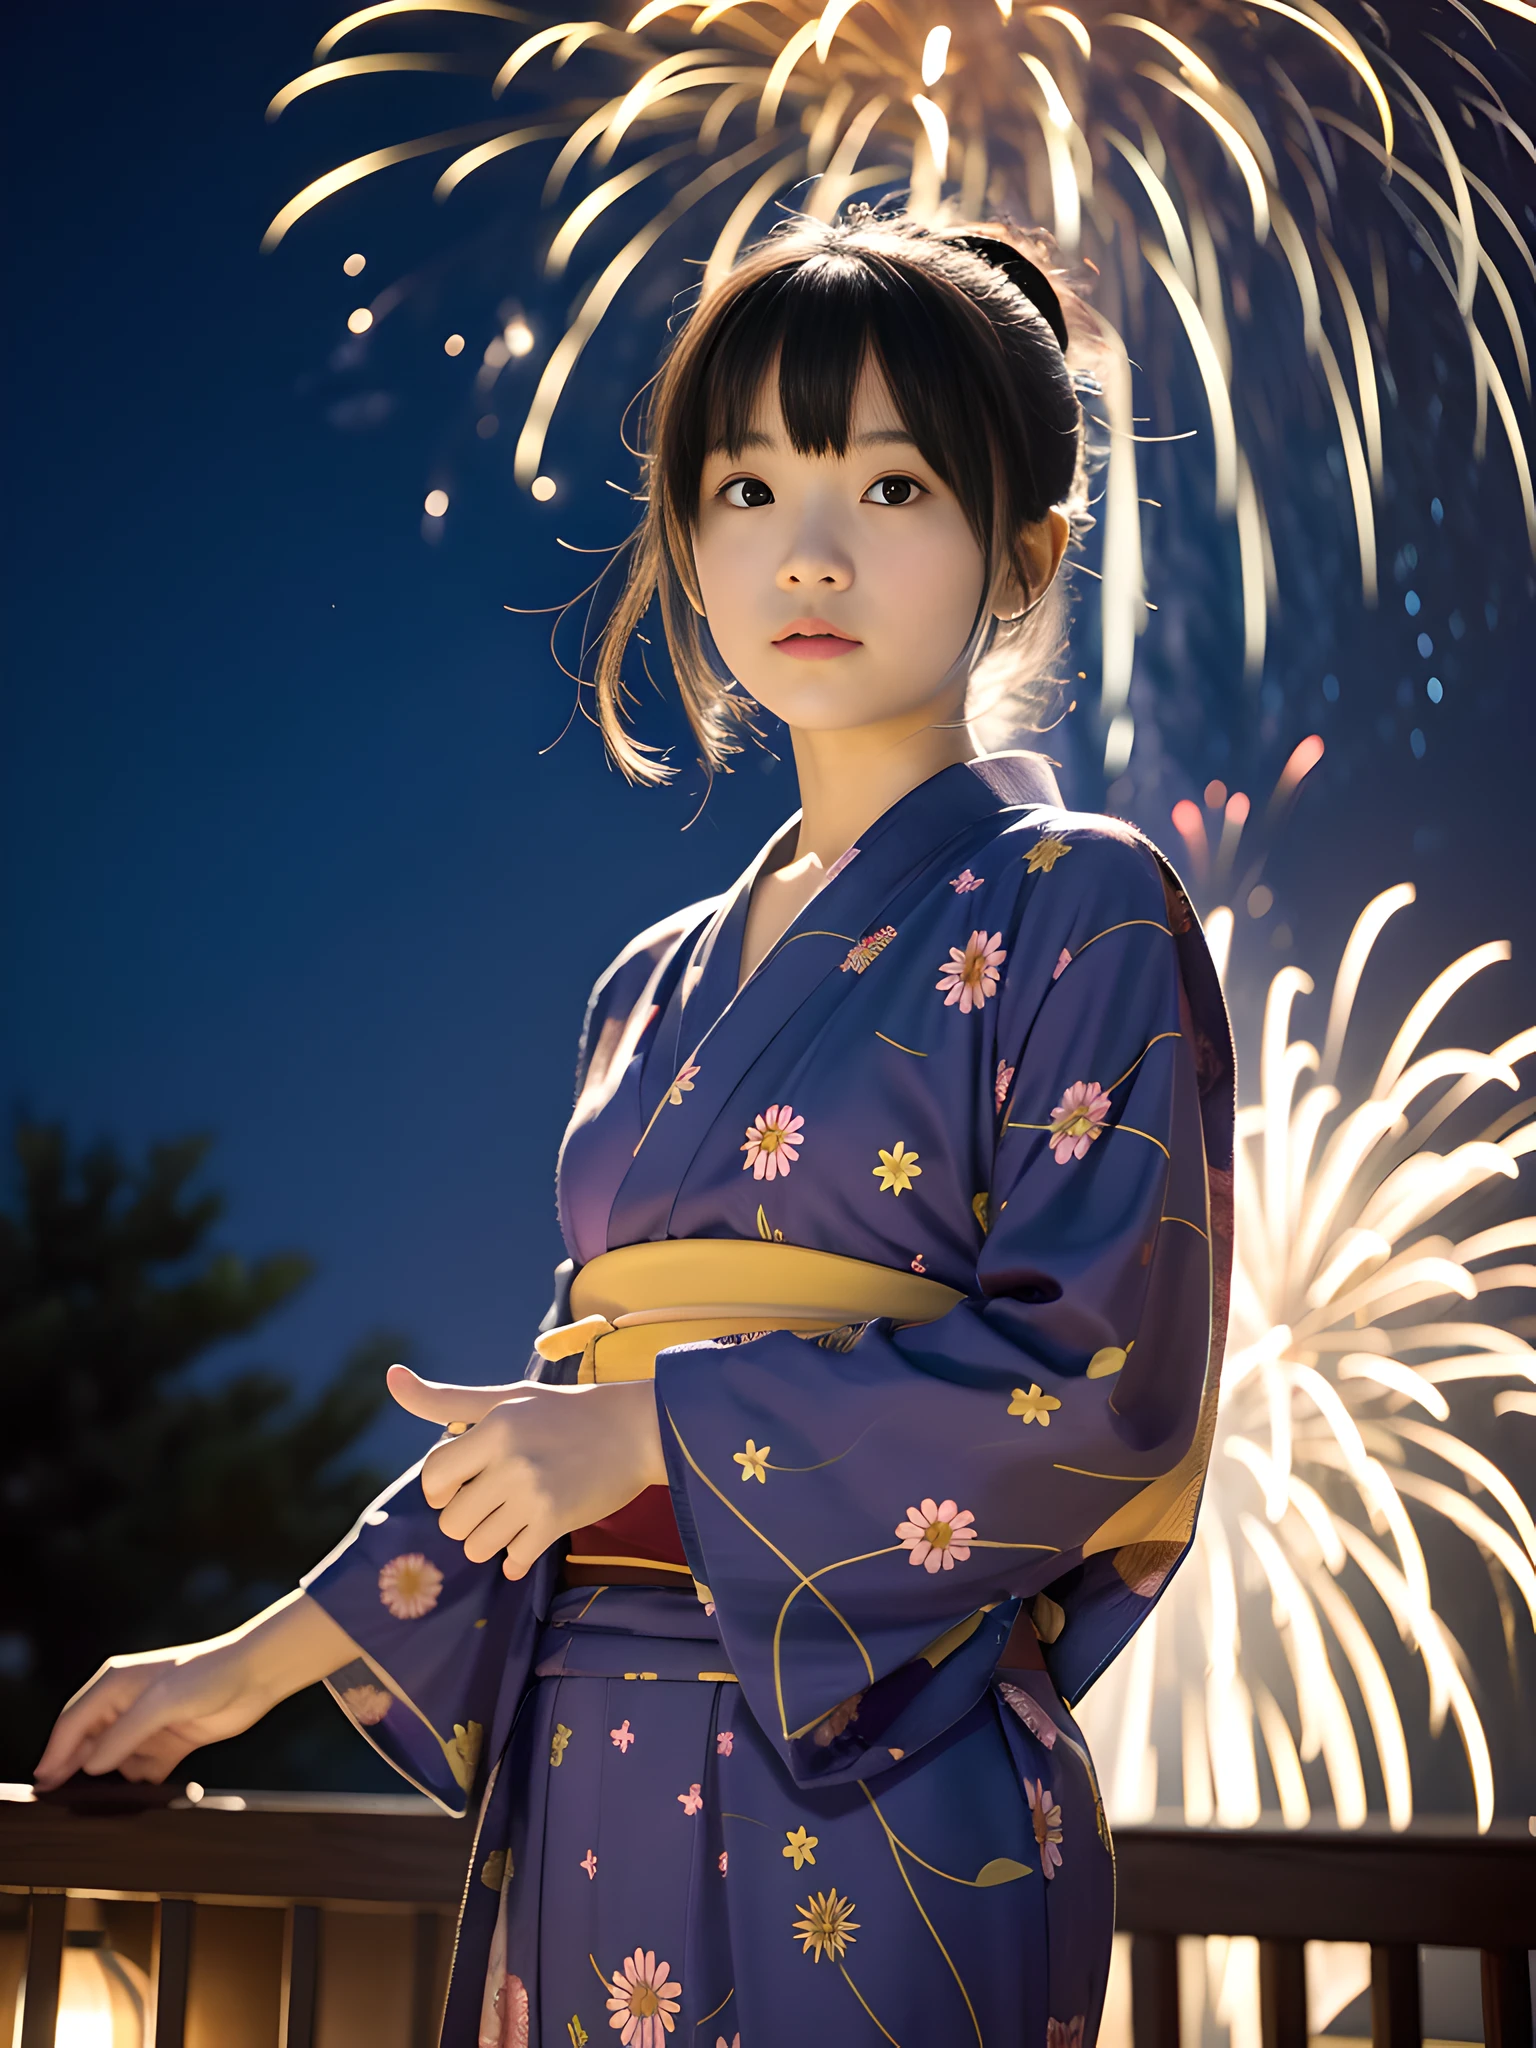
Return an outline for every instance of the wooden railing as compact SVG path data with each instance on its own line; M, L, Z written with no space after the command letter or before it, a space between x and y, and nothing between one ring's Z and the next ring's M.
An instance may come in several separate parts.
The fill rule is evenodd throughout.
M284 1914L278 2048L316 2048L316 2015L325 1962L322 1909L346 1902L404 1912L392 1924L409 1943L408 2048L434 2048L452 1918L462 1891L470 1844L468 1825L443 1818L423 1800L249 1796L124 1815L90 1816L13 1797L0 1800L0 1892L26 1895L28 1960L18 2048L53 2048L68 1895L150 1902L154 1916L150 1974L156 1997L154 2048L185 2048L190 1960L199 1905L279 1906ZM1259 1939L1263 2048L1307 2048L1304 1945L1308 1939L1368 1942L1372 1948L1372 2031L1375 2048L1416 2048L1420 2041L1419 1944L1480 1951L1487 2048L1533 2048L1528 1952L1536 1947L1536 1839L1512 1829L1483 1836L1428 1824L1403 1834L1122 1828L1116 1835L1119 1928L1131 1935L1134 2048L1179 2048L1178 1940L1181 1935L1249 1936Z

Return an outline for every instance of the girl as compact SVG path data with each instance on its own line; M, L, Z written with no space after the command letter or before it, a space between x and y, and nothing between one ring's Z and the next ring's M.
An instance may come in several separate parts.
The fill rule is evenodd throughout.
M1113 1893L1109 1833L1072 1706L1143 1620L1190 1540L1213 1426L1229 1246L1232 1056L1217 982L1183 891L1153 848L1119 822L1066 812L1038 756L980 754L970 726L1059 642L1059 564L1084 492L1082 426L1059 293L1001 234L939 234L871 218L774 234L698 309L668 357L649 407L646 510L597 670L608 747L635 780L666 772L625 730L622 655L654 597L699 748L718 767L757 703L789 726L804 805L730 889L643 932L596 985L558 1177L568 1259L526 1379L506 1388L436 1387L394 1367L395 1398L449 1431L286 1601L221 1642L112 1662L63 1713L38 1779L113 1768L150 1779L316 1677L409 1781L478 1824L443 2037L449 2048L580 2045L616 2029L624 2048L801 2041L1092 2048L1108 1969Z

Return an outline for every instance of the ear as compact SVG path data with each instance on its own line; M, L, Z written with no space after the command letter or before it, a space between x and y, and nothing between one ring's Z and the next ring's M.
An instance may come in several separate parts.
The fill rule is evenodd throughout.
M993 616L1004 621L1017 620L1031 604L1039 601L1054 580L1070 537L1070 522L1060 508L1052 507L1041 520L1026 524L1021 531L1019 549L1028 573L1028 590L1021 590L1018 577L1009 569L992 606Z

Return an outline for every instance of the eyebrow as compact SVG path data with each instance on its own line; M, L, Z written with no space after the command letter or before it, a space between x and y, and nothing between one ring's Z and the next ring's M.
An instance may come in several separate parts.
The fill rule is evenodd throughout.
M875 430L850 441L850 448L857 450L882 445L900 445L916 448L917 444L910 433L904 428ZM737 454L750 450L764 449L773 446L771 437L759 431L748 431L740 437L734 449L728 451L722 441L709 450L711 454L731 453Z

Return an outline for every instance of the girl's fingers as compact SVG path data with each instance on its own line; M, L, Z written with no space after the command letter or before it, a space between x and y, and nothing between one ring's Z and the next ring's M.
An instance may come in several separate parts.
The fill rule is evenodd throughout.
M111 1724L144 1688L143 1676L122 1671L108 1671L83 1690L60 1714L34 1772L35 1781L46 1789L63 1782L81 1766L81 1760L99 1734Z
M458 1542L464 1542L481 1524L501 1510L521 1504L525 1489L512 1482L504 1468L498 1468L478 1474L460 1487L439 1516L439 1525L445 1535ZM515 1527L520 1528L528 1518L526 1508L517 1515Z
M507 1547L507 1553L502 1572L510 1581L522 1580L554 1539L547 1526L541 1522L529 1524Z
M516 1504L508 1503L497 1507L470 1531L463 1543L465 1555L473 1563L487 1563L523 1535L528 1523L527 1510Z
M475 1423L515 1389L511 1386L492 1387L460 1385L428 1381L403 1364L393 1364L386 1375L389 1392L398 1404L415 1416L447 1426L453 1423Z

